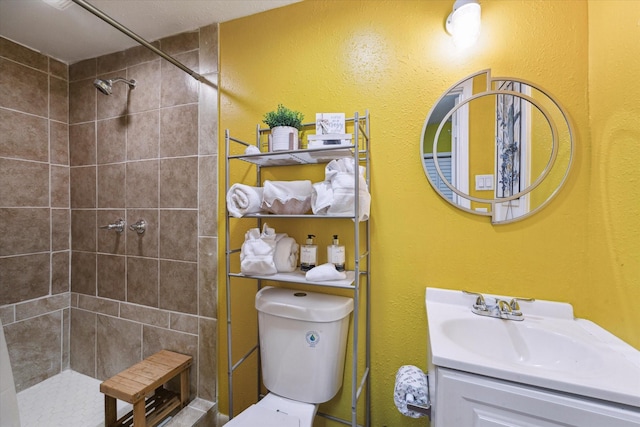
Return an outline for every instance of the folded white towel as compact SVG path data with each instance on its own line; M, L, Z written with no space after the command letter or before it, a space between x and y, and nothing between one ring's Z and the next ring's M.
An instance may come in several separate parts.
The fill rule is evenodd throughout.
M398 371L396 375L394 394L394 401L397 408L402 414L414 418L423 417L427 415L407 409L407 403L411 403L418 405L426 406L429 402L428 395L428 383L426 374L416 366L410 365L404 365Z
M317 183L313 185L312 202L312 209L315 215L346 215L354 213L355 203L355 182L354 178L355 166L354 160L350 158L339 159L329 162L325 168L325 181L321 183ZM358 166L359 177L358 180L359 192L358 204L359 202L358 217L359 221L367 220L369 216L371 199L366 181L364 176L365 172L365 167Z
M354 212L355 197L354 198L355 188L355 183L353 174L342 172L335 174L331 181L332 193L333 197L331 205L326 212L330 215L351 214ZM370 208L370 197L364 177L360 175L359 180L358 219L361 221L368 219Z
M336 269L334 264L330 263L326 263L315 267L307 271L305 275L306 280L311 281L321 281L342 280L346 279L346 272L338 272Z
M227 202L227 209L231 215L237 218L241 217L247 214L258 213L262 211L261 205L263 196L263 187L254 187L242 184L236 183L229 188L226 198Z
M283 233L278 233L276 236L276 245L274 259L275 265L278 272L292 272L296 270L297 266L299 246L294 239Z
M245 240L241 248L240 261L241 259L241 273L251 275L271 275L277 273L274 257L276 248L276 234L274 229L269 227L264 223L262 234L258 228L253 228L248 230L245 235Z
M275 214L303 214L307 212L311 209L311 200L312 186L311 181L307 180L291 181L275 181L265 180L264 185L263 199L261 205L262 209Z
M321 181L323 182L314 183L312 187L312 197L311 201L312 205L312 210L315 215L326 215L328 211L331 206L333 199L333 193L330 181Z

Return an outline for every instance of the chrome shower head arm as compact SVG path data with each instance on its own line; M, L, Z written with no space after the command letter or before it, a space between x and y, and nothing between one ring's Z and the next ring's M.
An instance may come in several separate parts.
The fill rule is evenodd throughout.
M133 79L129 80L121 77L117 77L111 80L112 83L120 82L123 82L127 84L133 89L136 87L136 80Z

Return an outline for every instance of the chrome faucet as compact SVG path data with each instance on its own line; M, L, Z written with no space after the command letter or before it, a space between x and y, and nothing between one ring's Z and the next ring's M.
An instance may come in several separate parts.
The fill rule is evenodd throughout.
M474 314L508 320L522 321L524 318L523 314L520 310L520 307L518 301L529 302L536 301L531 298L513 298L508 302L502 299L494 298L495 302L494 304L487 304L486 299L482 294L468 291L462 291L466 294L477 296L471 310Z

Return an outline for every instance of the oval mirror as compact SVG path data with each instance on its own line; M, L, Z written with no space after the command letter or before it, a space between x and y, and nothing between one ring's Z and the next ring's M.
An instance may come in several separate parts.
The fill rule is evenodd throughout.
M546 206L555 195L566 180L573 159L573 131L567 116L559 103L543 90L529 82L512 78L492 78L489 70L484 70L459 81L440 97L428 115L423 127L421 145L421 157L427 178L433 187L446 201L467 212L490 217L495 224L507 223L526 218Z

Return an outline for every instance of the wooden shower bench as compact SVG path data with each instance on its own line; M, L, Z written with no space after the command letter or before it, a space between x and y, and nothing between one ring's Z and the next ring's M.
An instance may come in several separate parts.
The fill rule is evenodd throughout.
M105 427L154 427L176 409L186 406L189 398L189 369L192 363L192 357L178 353L162 350L101 383L100 390L105 396ZM116 399L133 404L133 410L117 420ZM180 396L167 389L162 385L180 375Z

